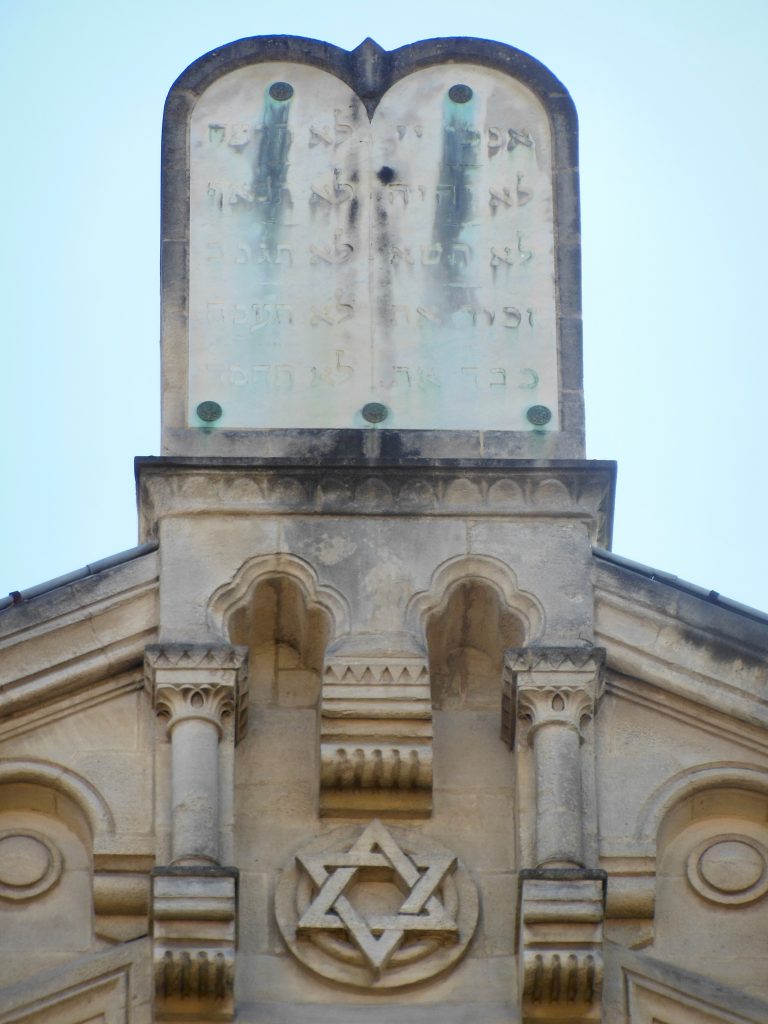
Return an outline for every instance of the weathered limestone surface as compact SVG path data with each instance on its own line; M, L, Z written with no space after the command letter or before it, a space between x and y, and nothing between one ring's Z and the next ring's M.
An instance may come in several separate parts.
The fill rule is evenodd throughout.
M372 444L407 445L416 455L582 456L583 452L577 180L574 109L564 88L540 64L510 48L471 40L457 41L449 63L438 40L386 53L369 39L351 54L308 40L280 37L236 43L190 67L170 93L165 119L164 262L165 444L168 452L203 455L359 455Z
M387 54L369 40L351 54L310 40L247 39L206 56L186 71L169 96L164 133L164 457L136 460L141 547L106 565L0 603L0 1024L134 1024L236 1021L240 1024L501 1024L542 1021L618 1024L763 1024L768 1018L768 790L767 617L610 555L615 466L583 460L575 115L565 89L532 59L500 44L440 39Z

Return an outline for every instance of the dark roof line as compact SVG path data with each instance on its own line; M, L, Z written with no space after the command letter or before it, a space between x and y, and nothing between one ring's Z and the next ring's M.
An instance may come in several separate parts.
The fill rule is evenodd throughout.
M768 624L768 614L733 600L721 596L718 592L701 587L683 580L673 574L667 573L615 554L599 547L593 547L593 554L599 559L627 569L652 581L661 583L734 613L754 620L763 624Z
M93 576L112 568L124 564L157 550L158 546L158 541L150 541L89 564L84 567L22 591L12 591L7 598L0 598L0 610L25 603L30 600L82 579Z

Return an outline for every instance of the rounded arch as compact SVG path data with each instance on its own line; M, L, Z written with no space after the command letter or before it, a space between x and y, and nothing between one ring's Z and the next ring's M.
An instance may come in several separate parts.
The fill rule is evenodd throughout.
M684 770L676 774L656 789L645 802L638 818L638 828L636 836L639 842L649 849L655 849L658 836L666 817L685 799L703 791L720 788L739 788L768 795L768 770L747 764L735 762L716 762Z
M51 789L64 794L82 811L88 823L94 843L100 838L115 833L115 822L111 809L103 797L89 781L70 769L54 763L36 759L0 760L0 787L11 784L32 784Z
M447 606L453 592L457 587L472 581L478 581L487 585L497 593L503 606L521 620L527 644L533 643L543 632L545 617L543 607L533 595L519 588L514 570L507 564L492 556L476 554L458 556L448 560L437 567L431 578L429 588L414 595L409 602L406 612L406 622L413 636L425 636L428 620Z
M326 612L331 624L331 640L349 632L350 613L346 599L334 588L320 584L317 574L310 564L297 556L285 553L256 556L244 562L230 581L217 589L211 597L208 606L208 621L222 638L228 636L228 623L233 613L248 602L260 584L282 577L288 577L296 584L308 605L316 605Z

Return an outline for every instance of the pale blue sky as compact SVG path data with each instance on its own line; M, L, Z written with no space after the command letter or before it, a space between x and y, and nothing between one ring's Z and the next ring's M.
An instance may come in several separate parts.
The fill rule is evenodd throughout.
M4 55L0 71L4 155L0 168L5 206L1 282L4 350L0 594L31 586L137 543L132 458L159 452L159 366L158 289L160 128L164 97L177 75L202 53L242 36L281 33L318 37L351 49L369 34L387 49L440 34L492 37L526 50L550 67L570 90L580 115L588 456L619 460L614 551L767 610L765 393L768 371L765 318L768 163L768 4L763 0L659 0L520 3L390 0L385 4L199 2L195 0L0 0Z

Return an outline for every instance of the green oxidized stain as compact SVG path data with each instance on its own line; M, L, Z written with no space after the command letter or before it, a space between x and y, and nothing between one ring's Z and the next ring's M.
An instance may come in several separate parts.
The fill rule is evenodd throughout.
M266 246L266 251L273 259L276 252L280 226L287 206L291 201L286 184L289 164L288 157L292 139L289 123L289 119L293 89L288 83L280 82L272 85L265 93L260 138L253 169L252 188L257 219L261 225L259 242Z

